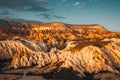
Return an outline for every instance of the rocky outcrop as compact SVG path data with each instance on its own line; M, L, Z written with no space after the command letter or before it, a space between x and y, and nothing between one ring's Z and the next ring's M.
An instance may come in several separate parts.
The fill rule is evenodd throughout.
M1 36L0 34L0 40L5 40L9 38L11 38L15 36L17 36L24 37L25 35L25 37L29 35L29 28L30 30L29 24L25 23L21 23L15 22L10 21L0 20L0 32Z
M116 32L112 33L112 32L107 30L102 26L98 24L84 25L86 24L82 25L76 25L70 24L72 25L69 25L71 29L75 32L76 32L79 37L84 38L90 39L97 38L102 39L108 37L115 37L119 35L120 34L114 33Z
M101 72L105 72L103 73L108 74L120 75L120 37L119 39L120 34L118 33L109 31L99 25L76 25L66 24L59 22L29 24L27 23L19 23L8 21L6 21L0 20L0 33L2 34L0 37L0 70L4 73L15 73L20 74L24 73L24 75L28 74L30 73L35 75L38 74L43 75L43 74L48 76L47 74L49 73L49 77L54 79L58 78L62 79L61 74L65 73L69 75L69 73L72 73L72 75L75 75L81 79L83 78L87 78L89 74L90 75L93 76L99 74L101 74Z

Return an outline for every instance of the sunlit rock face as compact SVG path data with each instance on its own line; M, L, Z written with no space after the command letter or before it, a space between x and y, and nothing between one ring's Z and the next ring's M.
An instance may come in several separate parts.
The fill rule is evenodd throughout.
M69 70L70 68L70 72L75 74L75 75L81 79L84 78L88 77L88 74L96 78L97 74L102 72L107 73L114 73L114 75L120 75L120 34L116 32L112 32L107 30L103 27L102 26L97 24L87 25L83 25L67 24L59 22L41 23L32 24L24 23L20 23L8 21L0 20L0 70L4 73L19 73L23 72L24 74L24 71L20 71L19 69L25 69L29 74L29 72L33 74L46 74L51 73L52 78L62 78L60 75L64 73L68 74L67 76L69 76L67 69ZM93 76L96 75L95 77Z

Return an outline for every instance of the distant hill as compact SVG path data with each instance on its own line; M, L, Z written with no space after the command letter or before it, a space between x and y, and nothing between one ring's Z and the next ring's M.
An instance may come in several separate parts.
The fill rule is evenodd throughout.
M73 80L84 80L82 79L88 80L88 78L91 80L102 79L107 80L108 78L111 80L115 79L116 80L120 78L120 34L119 32L115 32L109 31L102 26L98 24L88 24L90 25L84 24L68 24L60 22L35 23L28 23L24 22L20 23L11 21L1 20L0 21L0 72L6 74L6 73L13 74L25 74L24 77L28 74L35 75L40 75L47 79L52 79ZM110 76L107 75L112 75ZM23 77L18 77L21 78Z

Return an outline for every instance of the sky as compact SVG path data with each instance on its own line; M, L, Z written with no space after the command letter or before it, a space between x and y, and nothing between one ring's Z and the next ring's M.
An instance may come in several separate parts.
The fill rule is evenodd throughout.
M61 22L71 24L99 24L103 26L107 29L112 31L116 31L120 32L120 0L0 0L0 19L11 20L21 22L21 21L34 22Z

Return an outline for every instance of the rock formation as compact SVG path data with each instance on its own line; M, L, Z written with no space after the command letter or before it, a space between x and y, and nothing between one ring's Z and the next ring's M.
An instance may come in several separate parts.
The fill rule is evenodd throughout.
M51 79L62 79L69 80L75 78L75 80L82 79L80 80L89 78L91 80L98 78L102 78L96 76L98 75L102 76L102 72L104 76L105 75L111 74L112 75L117 78L120 78L120 33L116 32L109 31L100 25L96 24L89 25L85 25L67 24L59 22L39 23L34 24L30 23L20 23L9 21L0 20L0 71L3 73L14 73L27 75L28 74L40 75L47 76ZM60 74L64 74L65 73L64 77ZM70 77L66 77L70 75L72 76ZM105 77L104 80L108 80Z

